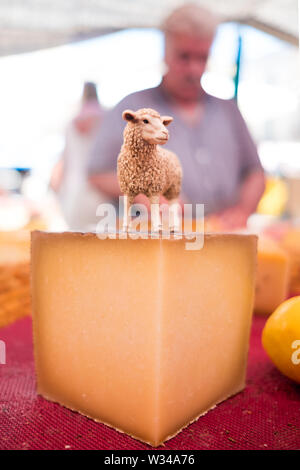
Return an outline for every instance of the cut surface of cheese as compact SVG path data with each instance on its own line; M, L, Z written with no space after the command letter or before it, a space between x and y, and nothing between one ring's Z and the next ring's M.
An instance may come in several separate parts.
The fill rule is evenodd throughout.
M252 235L224 234L206 234L202 250L185 250L186 239L109 239L101 240L94 234L32 232L32 291L35 357L38 391L43 396L126 433L153 446L157 446L220 402L243 389L245 382L249 334L253 309L257 237Z
M275 241L264 237L260 237L258 242L257 271L254 309L255 313L265 315L270 314L287 298L289 289L290 270L289 266L289 256Z

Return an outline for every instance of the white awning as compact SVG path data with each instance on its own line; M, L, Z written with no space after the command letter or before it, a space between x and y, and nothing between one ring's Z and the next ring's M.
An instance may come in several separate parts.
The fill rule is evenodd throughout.
M132 27L158 27L165 15L175 7L186 2L175 0L0 0L0 55L7 55L51 47L107 33L116 30ZM294 44L298 44L298 19L297 0L198 0L199 4L209 7L221 16L224 21L234 20L244 22L266 31Z

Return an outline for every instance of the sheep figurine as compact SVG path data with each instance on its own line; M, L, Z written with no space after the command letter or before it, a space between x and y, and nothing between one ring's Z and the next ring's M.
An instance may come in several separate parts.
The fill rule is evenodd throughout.
M128 214L135 197L139 194L143 194L147 196L151 205L151 222L153 231L162 230L159 209L159 200L161 194L167 199L170 209L169 213L171 222L170 229L177 230L179 222L178 211L178 198L181 190L182 172L180 161L174 153L161 147L168 141L169 134L166 128L174 119L168 116L161 116L156 110L144 108L137 111L125 110L122 115L123 119L127 122L123 135L124 139L118 158L117 171L120 188L124 196L124 207L123 230L127 231L130 224Z

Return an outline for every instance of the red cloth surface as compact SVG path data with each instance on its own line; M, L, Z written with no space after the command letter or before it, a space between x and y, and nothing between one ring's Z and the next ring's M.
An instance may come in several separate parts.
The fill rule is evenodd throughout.
M300 386L281 375L270 362L261 345L261 332L266 319L254 317L252 328L247 378L247 385L244 391L222 403L159 448L164 450L229 449L300 449ZM128 450L151 449L151 447L61 406L47 401L36 394L30 318L25 318L8 327L0 329L0 339L6 341L7 359L6 365L0 365L0 449L89 449Z

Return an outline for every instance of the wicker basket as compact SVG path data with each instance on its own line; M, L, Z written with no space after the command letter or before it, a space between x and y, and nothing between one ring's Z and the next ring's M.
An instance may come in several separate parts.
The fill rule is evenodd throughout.
M30 232L17 231L19 232L0 232L0 327L4 326L11 323L17 319L29 314L31 310L30 287Z
M0 265L0 327L4 326L26 315L29 315L31 310L30 305L30 267L29 262L20 263L8 265Z

